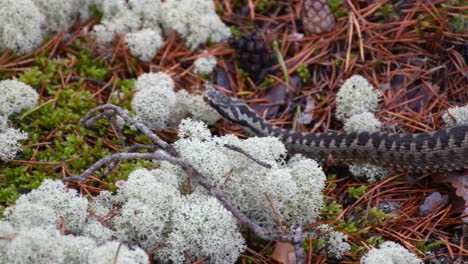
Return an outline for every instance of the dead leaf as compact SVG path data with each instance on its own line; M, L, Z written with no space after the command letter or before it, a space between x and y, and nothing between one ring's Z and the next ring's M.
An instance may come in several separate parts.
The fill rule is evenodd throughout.
M267 94L266 92L265 98L267 99L270 104L276 104L272 106L270 106L264 103L258 103L251 105L253 109L257 112L263 114L266 110L267 112L266 116L267 118L276 116L280 106L279 104L285 102L286 98L286 86L283 84L279 84L268 89Z
M287 101L286 99L288 92L289 94L293 91L289 90L284 83L280 83L276 85L269 88L264 97L268 100L269 104L275 104L272 106L264 103L260 103L252 104L251 107L258 113L262 114L267 110L266 117L267 119L278 116L277 115L281 104ZM292 75L290 81L290 85L299 89L301 88L302 84L300 77L297 75Z
M295 250L294 246L290 243L282 242L277 242L277 243L271 256L270 255L270 259L273 263L282 264L294 264L296 263Z
M433 178L439 182L443 182L450 183L455 190L455 192L456 196L460 197L463 202L464 202L463 206L459 207L462 212L462 216L461 220L466 223L468 223L468 175L466 171L465 169L465 173L462 175L441 175L438 177Z
M231 84L230 81L228 74L224 69L218 67L215 69L216 75L216 84L228 90L232 90Z
M436 209L446 205L448 202L448 195L442 195L438 192L434 192L426 198L424 202L419 208L419 213L424 216L433 213Z
M313 114L311 114L311 112L315 107L315 103L313 99L309 96L306 99L306 104L305 108L301 114L301 115L297 120L298 123L301 124L307 125L311 123L313 119Z

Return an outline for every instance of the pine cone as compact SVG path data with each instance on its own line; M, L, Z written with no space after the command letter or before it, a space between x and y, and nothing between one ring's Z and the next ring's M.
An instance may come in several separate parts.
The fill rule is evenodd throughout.
M335 19L327 3L327 0L305 0L304 2L302 14L301 13L302 22L305 34L309 36L329 32L333 30L335 26Z
M255 33L250 33L244 34L239 38L231 38L229 41L230 45L236 50L239 63L240 67L249 73L249 75L254 82L262 81L267 73L269 68L273 66L276 62L275 56L273 52L269 46L259 35Z

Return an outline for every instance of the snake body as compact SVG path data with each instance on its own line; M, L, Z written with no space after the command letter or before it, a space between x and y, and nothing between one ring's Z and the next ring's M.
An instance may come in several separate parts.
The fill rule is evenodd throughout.
M284 143L289 152L302 154L310 158L320 161L325 161L330 157L335 161L343 163L368 163L387 166L400 170L410 169L420 171L448 171L464 169L468 169L468 124L426 133L408 134L377 132L355 132L351 133L339 132L317 133L306 133L296 132L278 127L271 124L256 114L252 109L239 99L229 97L218 91L210 90L204 94L207 101L221 116L239 125L252 134L258 136L274 136Z

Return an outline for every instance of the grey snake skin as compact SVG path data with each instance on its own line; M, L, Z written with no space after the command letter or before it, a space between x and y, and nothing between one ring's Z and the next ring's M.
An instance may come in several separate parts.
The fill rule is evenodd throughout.
M339 132L317 133L304 133L288 130L272 125L258 115L248 106L239 99L229 97L218 91L210 90L205 93L205 100L223 117L241 126L250 133L257 136L271 136L276 137L285 144L289 152L298 153L319 161L325 161L330 157L335 161L343 163L368 163L390 167L400 171L409 169L417 171L447 171L468 169L468 125L462 125L447 129L443 129L428 133L404 134L380 132L355 132L351 133Z

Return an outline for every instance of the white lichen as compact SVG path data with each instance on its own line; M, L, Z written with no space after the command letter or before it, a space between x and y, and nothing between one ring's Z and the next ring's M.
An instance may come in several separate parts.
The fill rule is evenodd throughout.
M224 24L216 13L214 4L212 0L168 0L163 3L162 22L164 29L169 32L174 31L178 32L183 37L187 39L187 46L193 49L208 41L218 42L226 40L230 35L230 29Z
M346 80L339 90L336 95L336 115L340 120L344 121L354 115L359 114L366 112L375 113L378 107L379 101L382 95L380 91L376 90L365 78L359 75L355 75L350 78Z
M365 264L392 264L396 263L413 264L422 264L423 262L419 259L418 259L416 255L410 252L402 246L394 242L387 241L380 245L379 249L375 248L371 249L366 255L361 258L360 263Z
M94 0L94 3L98 9L102 11L104 19L108 19L118 15L123 11L128 9L128 6L127 1L123 0Z
M388 177L391 174L388 170L381 166L370 164L351 164L349 167L351 174L357 177L367 179L368 182L371 183L381 180Z
M192 194L186 198L180 207L175 210L173 217L174 226L167 240L167 246L156 252L155 257L165 262L176 263L182 263L185 259L185 251L190 252L190 256L195 259L200 259L208 256L206 263L217 263L224 264L235 263L240 254L245 249L244 240L238 229L235 218L213 197L197 194Z
M143 48L144 44L151 40L157 40L157 43L152 43L151 46L154 47L158 46L162 41L160 34L160 30L159 26L161 18L161 2L157 0L152 1L148 0L132 0L128 1L116 0L100 0L95 2L98 9L103 11L103 18L100 24L94 26L93 33L99 41L106 43L110 43L114 37L123 34L132 34L138 31L143 30L147 32L129 38L130 47L134 47L133 53L149 55L148 54L155 52L149 48ZM157 32L157 36L149 31ZM143 41L140 43L137 41Z
M37 92L30 86L24 83L17 80L5 80L0 82L0 94L3 96L0 96L0 117L7 117L14 113L18 113L24 109L30 108L36 106L38 102L39 96Z
M82 0L63 0L59 1L53 0L32 0L41 13L45 16L45 21L42 25L44 35L45 34L51 34L60 32L68 30L75 22L78 16L82 15L82 19L87 19L90 15L89 13L90 1Z
M56 250L63 250L64 258L63 264L79 264L88 263L88 256L90 251L96 248L96 244L94 240L88 237L82 236L67 235L60 238L61 242L61 248Z
M128 0L128 4L131 9L136 13L140 15L142 23L143 28L152 29L159 29L162 13L162 2L159 0Z
M164 240L164 235L170 227L172 211L180 205L182 198L178 190L172 186L160 182L150 171L143 169L139 169L134 171L129 175L126 188L120 190L119 194L127 200L121 209L118 215L111 220L116 231L116 236L122 241L127 241L132 244L137 245L149 251L153 249Z
M174 145L183 158L189 161L194 167L198 171L208 178L214 185L228 193L241 210L261 225L273 231L279 230L275 215L271 207L270 202L278 213L285 226L292 227L314 222L322 205L322 191L324 187L325 175L316 162L308 159L296 158L286 166L284 159L287 153L285 147L277 138L269 137L241 140L233 136L207 138L208 130L194 124L193 127L198 127L194 133L184 133L184 137L177 141ZM271 169L266 168L254 162L241 153L224 147L225 144L238 146L261 161L271 165ZM184 124L184 130L187 124L194 121L186 120ZM173 170L171 166L166 166L165 169ZM194 190L200 190L195 186Z
M298 157L296 157L287 164L291 169L291 174L297 187L297 190L293 197L290 198L290 204L293 206L287 206L281 210L285 223L291 226L298 226L313 222L319 217L320 210L323 206L323 191L325 187L326 176L318 163L314 160Z
M148 73L140 76L137 80L135 84L137 91L132 101L132 107L136 114L135 118L145 124L152 129L165 129L170 121L176 101L176 96L174 90L174 83L171 77L164 73Z
M115 232L109 228L103 225L102 223L95 219L90 218L88 221L85 225L83 229L82 235L88 237L92 239L96 242L97 245L101 245L107 242L112 240L112 238L115 234Z
M158 49L163 45L163 40L160 32L152 29L142 29L142 30L131 33L126 34L125 40L127 45L130 49L131 54L136 57L143 61L151 61L156 54Z
M215 142L209 141L204 141L188 138L177 141L174 145L177 151L196 169L205 176L210 178L215 185L221 184L224 178L232 168L232 164L229 163L230 159L223 149L220 148Z
M467 124L468 124L468 105L464 105L466 106L460 106L449 108L446 113L444 113L442 117L444 121L447 125L449 127L453 127L458 125Z
M37 227L29 229L22 229L15 235L13 240L8 243L6 255L7 263L19 264L30 263L40 264L59 263L64 263L65 258L60 232L56 229L48 227L49 228L41 227Z
M135 84L137 91L132 102L132 107L136 114L135 118L144 123L152 129L164 129L170 127L176 127L185 117L192 117L193 119L203 121L209 124L213 124L220 118L219 114L205 103L202 96L188 93L187 91L181 90L175 94L174 89L174 82L169 75L162 73L148 73L140 76L137 80Z
M40 187L27 194L21 196L17 201L15 206L9 207L5 210L4 214L13 226L18 228L30 226L34 224L38 226L46 225L47 223L51 223L57 228L63 224L64 229L71 232L81 232L84 225L87 213L88 202L86 198L79 196L75 190L67 190L61 181L45 180ZM33 211L34 205L42 210ZM50 213L48 216L46 213Z
M190 119L186 119L182 120L180 124L179 123L178 136L180 138L189 138L193 140L201 140L201 141L210 139L211 138L211 134L206 124L202 122L193 120L189 118Z
M44 17L32 0L2 0L0 7L0 34L0 52L9 49L20 55L30 52L40 45L42 42L42 32L41 27L44 23ZM0 94L4 94L3 93L0 88ZM0 106L4 105L0 101Z
M344 126L344 130L348 132L361 132L366 131L371 132L378 131L382 125L380 121L375 118L374 114L373 114L369 112L362 112L364 113L357 114L352 116L348 119L345 122Z
M345 120L345 124L344 129L347 132L375 132L380 130L382 123L375 118L374 114L368 112L364 112L351 116L349 119ZM357 177L366 179L368 182L372 183L387 177L391 174L386 168L377 165L364 163L365 164L351 164L349 167L350 173Z
M22 228L45 227L55 226L59 221L58 216L51 207L40 204L25 202L17 202L15 206L7 208L4 214L6 218L14 227L18 229Z
M20 141L29 138L27 133L17 129L4 127L0 124L0 160L5 160L14 158L19 150L20 145Z
M339 259L342 258L343 254L349 251L352 248L348 242L348 236L344 233L333 230L331 226L324 224L316 227L315 233L312 237L323 239L326 244L327 252L329 255Z
M88 263L99 264L107 264L111 263L120 264L149 264L149 259L147 254L141 249L137 247L131 249L124 244L115 241L113 242L109 242L99 247L94 249L89 252Z
M124 33L129 34L144 29L159 32L159 26L163 25L165 32L169 33L176 30L181 36L187 39L187 46L194 49L208 41L219 42L227 39L230 35L230 29L224 24L216 13L214 4L212 0L172 0L164 1L156 0L152 1L148 0L137 0L125 1L115 0L108 3L105 1L98 1L97 7L103 10L104 16L102 22L94 27L94 33L99 40L105 43L110 43L115 35L120 35ZM138 50L143 50L143 45L151 39L156 39L155 35L151 36L145 35L133 40L132 46L139 46ZM141 54L143 52L135 52Z
M8 263L7 254L8 250L8 246L10 242L9 238L10 239L14 238L15 234L16 236L16 231L11 225L8 221L0 220L0 238L4 238L0 240L0 263Z
M217 61L215 57L211 55L210 55L198 58L194 61L194 65L193 72L198 75L207 75L212 73L217 63Z
M93 201L91 201L88 208L89 212L91 212L93 216L97 217L100 221L107 221L112 215L112 211L116 209L123 201L123 198L119 196L115 196L111 193L107 191L101 191L97 197L93 197Z
M133 32L139 30L140 26L140 16L128 8L126 4L122 4L124 5L115 8L118 10L115 16L106 16L102 19L101 24L94 26L93 33L99 41L107 44L112 42L113 38L122 34L127 33ZM108 8L112 9L111 7Z

